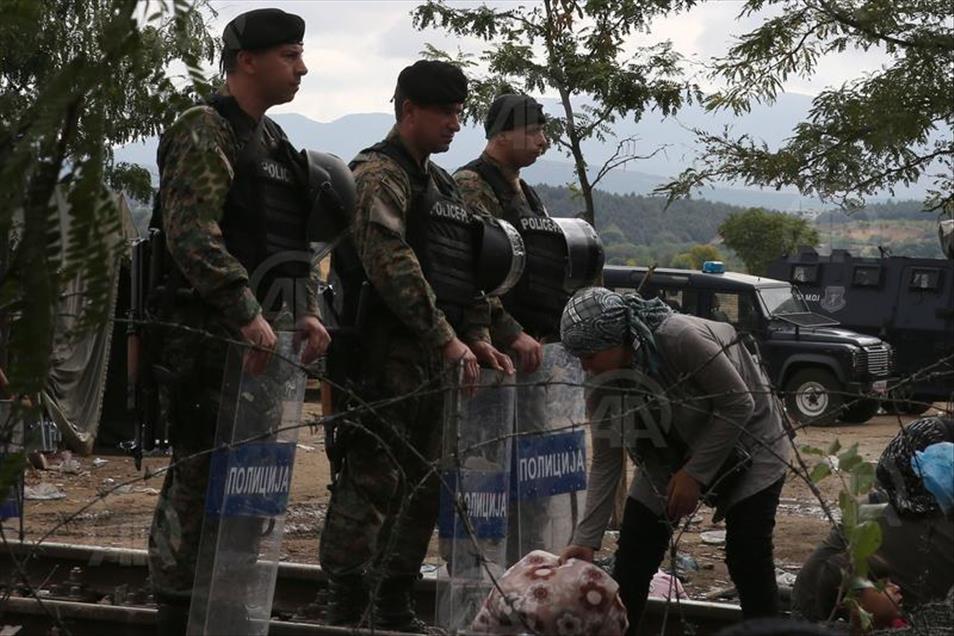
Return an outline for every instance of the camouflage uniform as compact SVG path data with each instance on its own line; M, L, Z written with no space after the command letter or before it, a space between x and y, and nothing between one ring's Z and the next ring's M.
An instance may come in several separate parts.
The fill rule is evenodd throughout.
M491 186L472 170L460 170L453 174L461 196L470 209L477 213L500 219L504 219L504 211ZM523 326L505 310L499 297L494 297L489 300L491 327L490 331L494 346L500 348L508 345L524 331ZM501 168L505 175L510 176L506 170L485 154L481 155L488 161ZM516 196L526 200L521 188L515 187ZM520 177L511 170L513 180L517 181Z
M372 311L363 337L372 359L366 362L367 398L379 400L421 393L357 417L346 434L343 467L335 485L320 544L320 563L330 577L362 577L371 584L383 578L417 577L435 526L438 510L438 484L434 463L440 457L446 377L441 350L456 334L436 302L435 295L425 279L418 259L405 239L412 200L410 179L397 162L383 154L374 152L356 156L354 170L357 192L353 239L368 279L389 311ZM461 335L464 341L488 340L489 309L483 301L469 308ZM388 134L388 141L397 138L396 127ZM425 170L440 170L429 161ZM385 447L372 436L382 437ZM373 435L360 431L365 426Z
M170 256L185 280L170 311L169 321L206 331L223 338L241 339L239 328L253 319L263 310L249 286L249 273L226 248L220 225L241 149L257 128L251 117L235 128L211 106L197 106L185 112L163 135L159 147L161 220ZM185 604L191 597L204 510L210 454L189 457L212 448L218 416L227 346L223 341L171 329L163 335L160 364L175 375L160 386L161 413L169 428L173 444L173 463L166 474L155 513L149 539L149 567L159 602ZM304 311L317 316L316 289L310 284Z

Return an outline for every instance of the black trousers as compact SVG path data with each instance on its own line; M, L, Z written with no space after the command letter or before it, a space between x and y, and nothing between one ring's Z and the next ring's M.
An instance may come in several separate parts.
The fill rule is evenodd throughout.
M784 479L783 477L772 485L737 503L728 510L725 518L726 530L725 560L731 577L739 593L744 618L778 615L779 605L773 554L773 534L776 510ZM613 576L619 585L622 599L627 608L630 625L628 636L635 636L646 602L651 581L669 550L671 534L669 523L632 498L627 498L616 554Z

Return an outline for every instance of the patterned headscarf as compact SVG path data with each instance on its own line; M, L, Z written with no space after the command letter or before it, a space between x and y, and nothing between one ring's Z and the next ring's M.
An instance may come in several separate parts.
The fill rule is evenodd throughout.
M621 294L602 287L593 287L578 291L569 301L564 309L561 321L561 339L564 346L570 353L578 357L590 355L623 344L630 344L634 349L636 363L654 373L658 369L659 359L653 334L660 324L672 314L673 310L660 299L645 300L637 294Z

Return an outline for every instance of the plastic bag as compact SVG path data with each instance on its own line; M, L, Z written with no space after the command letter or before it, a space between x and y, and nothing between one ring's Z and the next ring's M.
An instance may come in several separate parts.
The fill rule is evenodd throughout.
M954 443L948 442L941 442L930 445L922 451L916 451L911 461L913 470L920 476L926 489L934 496L945 513L949 512L954 506Z

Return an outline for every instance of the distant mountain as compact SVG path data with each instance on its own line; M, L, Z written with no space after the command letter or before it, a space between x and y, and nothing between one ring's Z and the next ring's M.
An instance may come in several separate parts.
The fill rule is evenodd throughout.
M730 213L742 211L746 208L705 200L688 200L675 202L666 210L663 199L632 194L620 195L604 192L595 192L594 201L597 212L596 225L600 233L613 226L620 230L628 242L638 245L649 245L655 243L707 243L717 239L717 228ZM536 189L551 215L558 217L576 216L582 209L582 203L568 188L538 185Z
M815 218L815 222L820 225L828 223L846 223L868 221L900 220L919 221L928 221L936 225L937 212L928 212L924 210L923 200L891 200L883 203L869 203L862 208L848 213L840 211L829 211L821 213Z
M686 107L674 118L663 118L654 113L647 113L640 122L618 121L615 130L620 138L636 136L636 153L647 155L658 149L663 149L650 158L635 161L625 170L621 169L608 174L597 186L603 191L619 194L647 194L691 164L696 148L693 127L717 132L730 125L735 133L748 134L773 146L778 145L807 114L812 100L809 96L783 93L772 107L755 105L752 112L738 118L727 113L709 114L697 105ZM279 114L274 117L296 146L320 149L350 159L361 149L383 138L393 123L393 115L382 113L350 114L328 123L318 122L299 114ZM701 190L696 196L714 201L746 206L761 206L787 211L818 207L819 202L792 192L746 188L717 187ZM524 177L532 184L564 185L575 181L573 166L567 158L552 149L545 158L524 171ZM449 152L433 157L439 164L452 170L477 156L485 145L483 129L470 125L459 132ZM140 164L155 172L156 138L121 147L116 150L116 160ZM591 165L599 166L615 150L615 143L602 144L594 141L585 146L584 150ZM896 189L896 196L904 198L924 198L924 188ZM543 99L546 111L557 113L559 108L554 100Z

